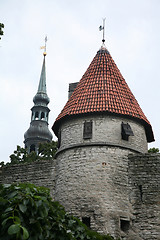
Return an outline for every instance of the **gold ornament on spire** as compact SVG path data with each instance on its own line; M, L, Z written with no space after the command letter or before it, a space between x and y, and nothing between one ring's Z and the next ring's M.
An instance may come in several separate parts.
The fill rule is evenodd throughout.
M44 49L43 55L46 56L47 55L46 50L46 43L48 39L47 40L47 35L45 38L45 45L40 47L40 49Z

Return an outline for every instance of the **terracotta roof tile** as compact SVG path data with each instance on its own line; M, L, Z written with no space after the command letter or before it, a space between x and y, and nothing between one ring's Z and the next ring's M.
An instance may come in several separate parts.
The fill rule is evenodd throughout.
M147 140L150 142L154 140L152 129L150 124L146 117L142 111L139 105L120 72L107 49L101 48L97 53L80 81L77 86L70 98L57 118L53 126L54 133L57 133L57 129L59 122L63 119L74 115L85 114L95 112L103 112L123 115L136 118L142 121L145 127L147 136Z

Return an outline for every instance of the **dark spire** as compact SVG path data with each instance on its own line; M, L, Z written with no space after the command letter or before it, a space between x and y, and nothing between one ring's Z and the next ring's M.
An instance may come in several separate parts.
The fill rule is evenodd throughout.
M44 54L43 52L44 58L42 68L40 79L38 90L37 94L38 93L42 93L46 94L47 93L46 88L46 75L45 62L45 58L47 54L46 52L46 48L47 36L45 38L45 46L41 47L41 49L44 49Z
M45 62L45 55L44 58L42 68L40 79L39 83L38 92L38 93L42 93L46 94L47 93L46 88L46 77Z
M52 139L52 135L48 128L48 118L50 110L47 106L50 100L47 94L46 85L46 75L45 62L46 52L43 53L44 56L41 74L37 93L33 99L34 105L31 110L32 112L30 127L29 128L24 135L24 139L25 146L28 150L29 152L34 151L38 152L39 143L46 142L50 142ZM46 51L46 47L45 45L45 49Z
M45 56L47 55L44 55L43 63L42 68L40 79L37 93L33 99L33 102L36 104L40 104L38 103L45 104L43 103L47 104L51 101L50 100L47 94L46 85L46 76L45 61Z

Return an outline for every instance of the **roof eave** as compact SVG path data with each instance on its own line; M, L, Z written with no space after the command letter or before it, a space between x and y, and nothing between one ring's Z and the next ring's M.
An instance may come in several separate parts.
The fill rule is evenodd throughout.
M52 127L52 129L55 135L58 137L58 131L60 127L61 124L65 121L72 118L79 118L81 116L91 115L104 114L117 116L124 117L126 118L135 120L135 121L140 123L144 126L147 140L148 143L155 141L153 132L152 127L150 124L145 121L146 120L141 119L128 115L119 114L110 112L92 112L90 113L84 113L72 115L66 115L62 118L59 119L55 121Z

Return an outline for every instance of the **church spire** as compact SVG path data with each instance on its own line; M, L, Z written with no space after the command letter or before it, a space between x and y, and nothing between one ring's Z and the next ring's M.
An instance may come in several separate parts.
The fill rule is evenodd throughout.
M47 94L46 83L46 73L45 60L45 56L47 55L44 55L43 63L40 77L38 89L37 93L33 99L33 101L34 103L40 105L38 104L43 104L41 105L45 104L45 105L49 103L50 101L50 100Z
M24 135L24 139L25 148L27 148L29 152L33 151L38 152L39 144L43 142L50 142L52 139L52 135L48 128L48 119L50 110L47 106L50 100L47 94L46 85L46 71L45 64L46 50L43 54L44 56L42 68L39 83L38 90L34 98L33 99L34 105L31 110L32 112L30 127L29 128ZM45 51L46 49L46 43L45 45Z
M51 101L50 100L47 94L46 83L46 72L45 59L47 54L46 52L46 48L47 36L45 39L45 46L42 46L41 49L44 49L43 56L44 56L42 68L40 78L37 94L35 96L33 100L34 103L37 104L43 103L47 104Z
M42 93L47 94L46 85L46 75L45 60L45 55L44 58L42 68L40 79L38 88L38 92L36 93Z
M45 62L45 58L47 54L46 52L46 48L47 36L45 38L45 46L42 46L41 49L44 49L43 55L44 55L43 63L42 68L40 79L38 90L38 93L47 93L46 88L46 71Z

